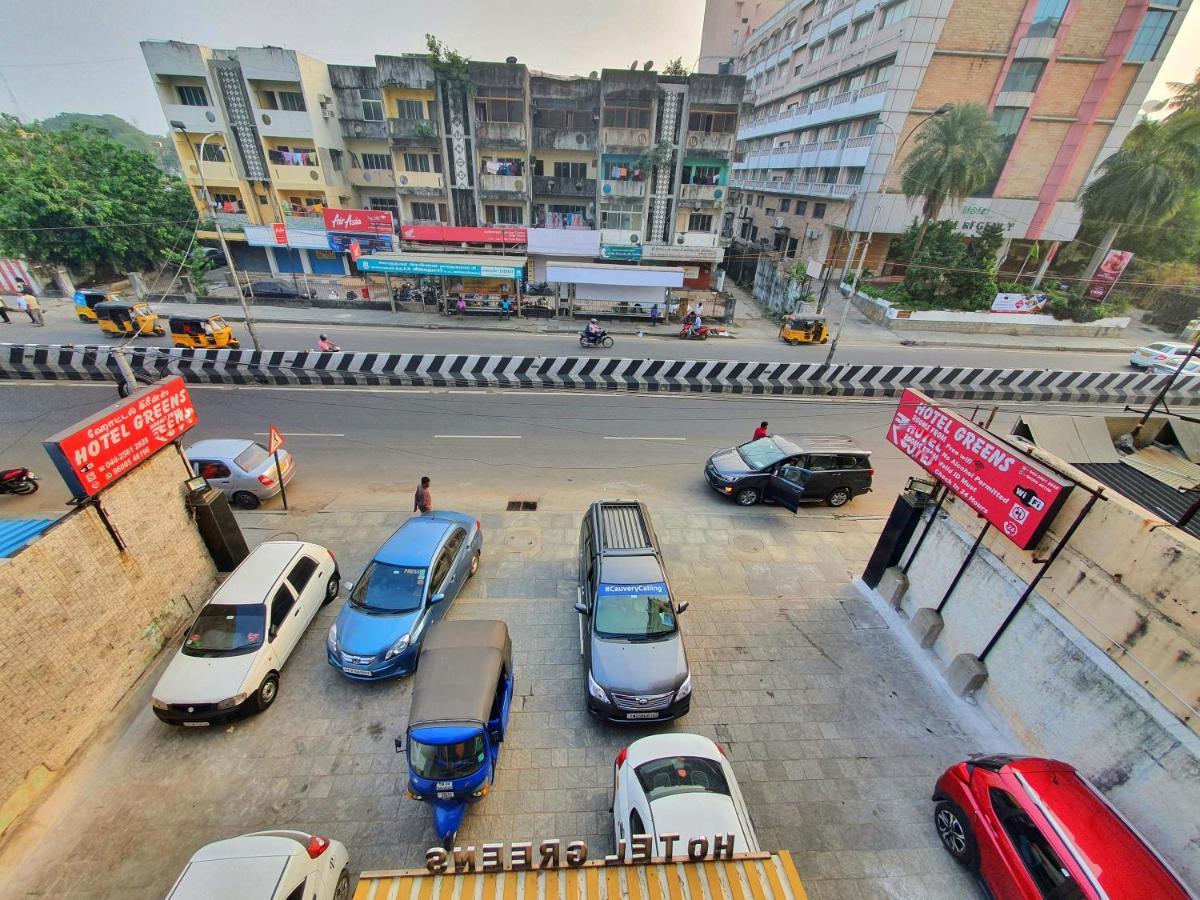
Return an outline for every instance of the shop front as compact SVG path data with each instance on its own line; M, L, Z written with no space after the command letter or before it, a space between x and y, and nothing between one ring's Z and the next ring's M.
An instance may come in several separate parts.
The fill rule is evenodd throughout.
M668 313L667 290L681 288L684 282L683 268L593 263L553 263L546 265L547 281L558 283L560 294L568 298L570 313L576 317L649 320L656 306L660 318L666 318Z
M526 256L498 256L451 253L430 253L408 252L377 254L360 258L357 265L361 272L386 276L394 284L396 278L420 284L419 279L437 278L442 312L451 315L499 315L503 313L503 301L508 300L512 312L518 316L553 316L552 308L539 302L545 298L535 298L534 302L523 302L521 286L527 262Z
M262 249L269 271L273 276L288 275L304 276L317 275L343 277L348 274L347 251L332 248L329 234L323 229L276 228L272 226L257 226L249 225L244 228L247 247ZM253 270L262 271L261 266L254 266Z

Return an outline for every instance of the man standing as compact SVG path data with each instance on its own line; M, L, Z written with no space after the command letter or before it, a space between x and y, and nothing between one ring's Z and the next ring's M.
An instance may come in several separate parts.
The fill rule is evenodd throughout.
M429 489L431 481L428 476L423 476L414 497L414 512L419 512L423 514L431 512L432 508L431 494Z
M506 296L500 300L500 320L503 321L509 319L511 311L511 300Z
M25 309L34 325L40 327L44 326L44 319L38 302L34 294L27 288L21 297L25 304Z
M8 310L2 295L0 295L0 319L2 319L4 323L11 324L11 320L8 314Z
M758 427L754 430L752 440L758 440L769 436L768 427L768 421L762 421Z
M659 315L659 305L656 303L651 306L650 315L651 325L657 327Z

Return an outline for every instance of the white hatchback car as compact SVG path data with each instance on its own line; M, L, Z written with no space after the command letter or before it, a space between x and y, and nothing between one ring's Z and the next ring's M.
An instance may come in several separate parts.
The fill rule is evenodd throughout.
M280 830L254 833L209 844L195 853L168 895L166 900L213 900L217 898L237 898L241 900L348 900L350 894L349 855L344 845L337 841L297 831Z
M159 719L170 724L205 725L248 710L263 711L275 701L278 691L280 670L321 607L335 599L340 588L340 575L333 553L315 544L293 541L270 541L256 547L205 604L152 693L152 706Z
M734 853L759 852L758 840L734 773L719 746L707 737L685 733L664 733L640 739L619 753L614 764L614 795L612 808L615 841L626 840L626 857L632 855L628 842L631 835L652 835L654 839L653 857L664 854L661 834L678 833L681 842L674 847L676 856L685 853L689 838L734 834Z
M1168 365L1173 362L1176 366L1187 355L1191 348L1190 344L1163 341L1150 344L1139 348L1132 353L1129 359L1129 365L1138 368L1146 368L1158 365Z

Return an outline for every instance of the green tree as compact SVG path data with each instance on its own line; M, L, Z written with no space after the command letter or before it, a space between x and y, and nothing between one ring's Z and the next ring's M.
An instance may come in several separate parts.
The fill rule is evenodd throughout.
M998 252L1004 241L1004 226L992 222L966 241L961 265L945 273L948 296L952 299L955 308L974 311L990 309L998 289L996 274L998 266Z
M450 84L452 90L466 96L472 92L474 86L469 71L470 58L444 44L433 34L427 33L425 37L427 51L432 58L431 63L440 79Z
M682 62L682 57L677 57L669 61L662 74L670 76L689 76L689 72Z
M98 115L64 112L36 123L39 127L51 132L65 132L77 125L90 125L105 132L115 141L130 149L145 152L152 156L163 169L173 172L181 172L180 164L175 152L173 143L166 137L144 132L129 122L115 115L107 114Z
M947 202L960 201L986 186L995 176L1000 163L1003 145L985 106L977 104L962 104L930 118L917 134L914 148L905 159L901 183L902 190L907 198L922 200L922 225L914 243L914 251L919 251L931 222L935 220Z
M1085 188L1081 197L1085 215L1104 225L1105 231L1077 287L1077 293L1082 294L1123 227L1127 225L1144 228L1161 224L1182 210L1200 186L1200 110L1190 110L1168 121L1143 120L1131 130L1122 147L1101 164L1098 176Z
M949 303L946 295L949 291L948 270L963 268L966 264L966 246L961 236L955 230L955 223L947 219L930 224L915 224L910 228L913 251L911 255L903 284L906 292L912 299L924 304ZM920 246L916 246L918 237L921 241Z
M1167 118L1171 119L1183 114L1190 110L1200 108L1200 69L1198 69L1191 82L1168 82L1168 88L1174 95L1166 104L1167 108L1171 110Z
M160 170L149 155L125 148L94 127L78 126L60 134L21 124L8 115L0 120L0 254L81 269L114 272L150 268L160 262L166 249L183 245L196 220L196 212L185 184Z
M192 285L192 289L197 296L203 297L209 294L204 275L213 268L213 261L199 248L193 246L188 254L172 249L164 250L164 259L173 271L177 269L186 274Z

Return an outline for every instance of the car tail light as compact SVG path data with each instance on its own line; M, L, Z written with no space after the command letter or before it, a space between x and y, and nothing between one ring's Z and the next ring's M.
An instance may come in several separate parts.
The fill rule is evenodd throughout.
M868 470L868 472L869 476L873 478L876 473L876 469L872 468Z
M1170 357L1166 354L1160 353L1155 355L1154 359L1157 361L1167 361Z
M316 835L311 835L306 848L308 854L311 859L316 859L326 851L330 845L330 839Z
M619 751L615 761L615 766L619 769L623 765L627 758L628 748L624 748Z
M477 518L476 523L477 530L481 531L482 529L481 522Z
M722 746L718 743L714 742L715 746L722 757L728 757Z
M267 487L270 487L274 485L274 480L265 474L258 476L260 483Z

